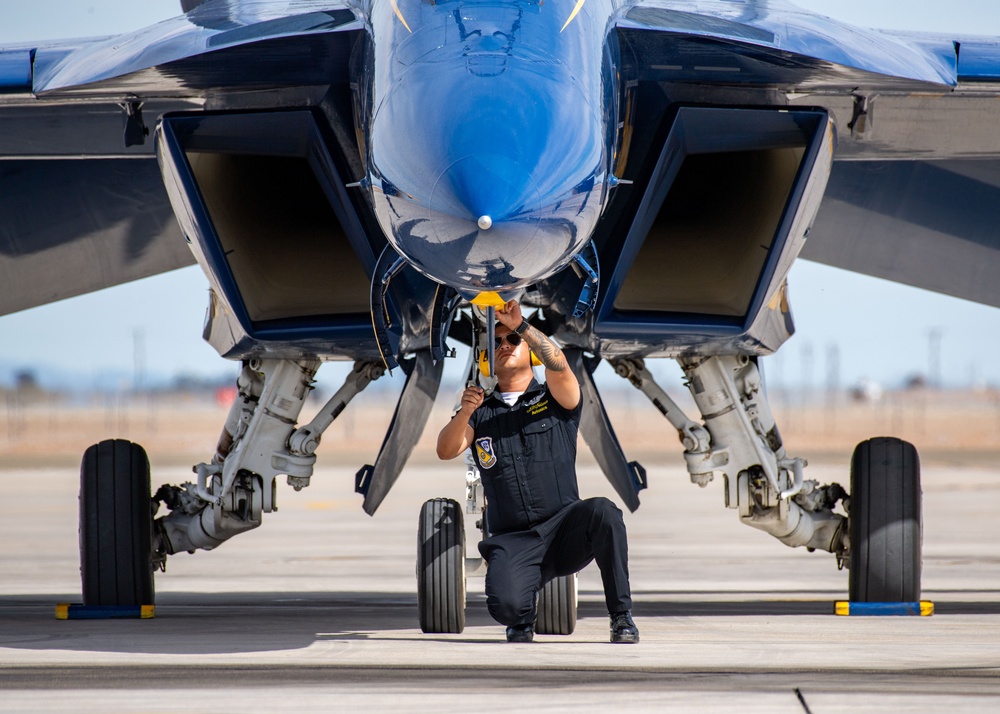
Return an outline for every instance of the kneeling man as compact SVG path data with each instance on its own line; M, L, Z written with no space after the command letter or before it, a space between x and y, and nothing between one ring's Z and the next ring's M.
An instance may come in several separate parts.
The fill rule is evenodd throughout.
M495 371L499 386L487 397L478 386L465 389L459 410L439 434L436 452L441 459L453 459L472 446L487 497L489 537L479 545L487 564L486 590L489 613L506 628L509 642L533 641L537 593L552 578L576 573L595 559L600 569L609 613L612 642L637 643L640 635L630 615L631 603L627 558L627 538L622 513L608 498L580 499L575 469L578 430L582 411L580 386L560 348L523 319L519 304L513 300L497 313ZM544 364L546 381L542 386L534 378L531 365L532 351Z

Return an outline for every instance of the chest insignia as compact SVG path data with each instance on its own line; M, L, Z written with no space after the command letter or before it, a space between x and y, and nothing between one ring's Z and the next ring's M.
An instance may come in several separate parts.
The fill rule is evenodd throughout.
M531 403L527 410L528 415L534 416L548 409L549 400L547 398L545 401L539 402Z
M525 406L530 407L536 404L545 396L544 391L536 396L529 400L525 402Z
M497 460L493 450L492 437L485 437L474 440L479 460L483 469L488 469L494 466Z

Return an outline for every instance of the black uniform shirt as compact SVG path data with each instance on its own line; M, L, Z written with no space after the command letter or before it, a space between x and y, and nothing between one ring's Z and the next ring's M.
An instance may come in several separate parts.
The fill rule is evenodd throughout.
M488 504L488 526L493 534L529 529L545 521L579 498L575 467L578 429L582 410L582 402L573 410L566 410L555 400L548 388L534 380L513 405L507 405L497 392L492 393L473 414L469 422L475 434L472 448L478 465Z

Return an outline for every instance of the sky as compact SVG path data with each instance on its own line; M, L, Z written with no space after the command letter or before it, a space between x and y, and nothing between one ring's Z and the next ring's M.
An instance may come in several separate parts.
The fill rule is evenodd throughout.
M939 372L943 384L951 386L1000 385L1000 310L800 260L793 267L789 280L790 300L798 334L764 364L772 385L815 387L834 381L844 387L868 378L892 388L911 375ZM196 266L0 318L0 384L9 383L16 369L32 368L44 384L87 388L112 382L128 383L137 376L146 385L179 373L207 377L236 373L234 365L222 359L200 338L209 286ZM17 2L0 3L0 43L114 34L136 29L180 13L180 0L36 0ZM995 0L961 0L915 3L904 0L800 0L797 5L860 26L1000 36L1000 3ZM321 382L335 383L347 365L333 365L321 369ZM678 380L678 369L660 365L653 370L662 378Z

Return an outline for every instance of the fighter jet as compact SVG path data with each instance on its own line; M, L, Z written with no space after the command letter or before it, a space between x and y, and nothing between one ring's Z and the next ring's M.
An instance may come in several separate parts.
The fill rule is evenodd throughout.
M1000 240L993 215L1000 202L1000 45L993 39L865 30L812 14L782 0L185 0L178 17L117 37L0 46L0 315L196 263L211 286L204 336L222 358L241 362L237 396L216 445L190 483L151 488L149 463L141 445L107 440L86 450L81 469L81 565L84 602L96 606L153 603L155 573L176 553L213 548L261 523L274 508L279 476L296 489L308 487L322 433L367 385L391 371L406 375L396 410L376 462L358 471L356 487L371 515L397 479L427 421L447 357L457 343L472 348L467 379L492 385L494 309L517 297L536 326L562 344L581 380L585 406L581 433L626 506L636 510L646 471L623 453L592 375L602 360L650 398L676 433L693 483L721 482L723 502L742 521L790 546L831 553L831 566L847 566L851 601L916 601L920 598L921 512L918 456L912 444L881 436L857 445L847 489L808 478L805 456L786 452L758 363L794 334L786 277L799 256L1000 307ZM420 612L426 631L460 631L465 621L462 510L454 501L435 499L421 513ZM355 362L346 383L308 424L298 419L319 367L331 359ZM646 361L676 359L699 412L691 419L655 382ZM546 591L541 630L566 631L575 619L575 588L561 581ZM470 461L470 509L478 513L477 476Z

